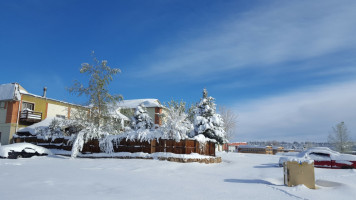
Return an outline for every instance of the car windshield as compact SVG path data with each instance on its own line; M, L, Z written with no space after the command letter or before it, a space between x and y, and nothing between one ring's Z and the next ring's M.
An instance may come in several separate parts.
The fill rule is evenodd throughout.
M327 161L331 160L330 155L331 154L316 152L311 152L310 154L309 152L309 157L314 160L318 160L320 161L327 160Z
M34 149L30 148L25 148L23 151L27 153L36 153L36 151Z

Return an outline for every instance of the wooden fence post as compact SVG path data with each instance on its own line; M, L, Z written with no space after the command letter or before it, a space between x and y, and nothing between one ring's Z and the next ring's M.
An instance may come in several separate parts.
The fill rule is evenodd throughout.
M156 141L154 138L152 141L151 139L150 145L151 143L150 148L150 152L148 153L155 153L156 151Z

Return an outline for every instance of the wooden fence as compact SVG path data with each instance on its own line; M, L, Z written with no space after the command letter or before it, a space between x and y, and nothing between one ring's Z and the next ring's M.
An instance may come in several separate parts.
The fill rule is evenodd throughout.
M113 152L129 152L133 153L140 152L148 153L163 152L179 154L186 154L197 153L202 155L215 156L215 143L213 142L200 143L195 140L182 140L178 142L174 140L165 140L161 139L157 140L152 140L149 142L145 141L141 142L136 140L135 141L122 139L119 143L113 143ZM68 140L63 138L55 138L53 141L51 137L46 140L35 137L18 137L14 139L14 143L26 142L30 143L47 148L52 149L61 149L70 151L72 148L72 144L68 144ZM98 153L102 152L99 145L99 141L96 139L86 142L83 147L82 153Z

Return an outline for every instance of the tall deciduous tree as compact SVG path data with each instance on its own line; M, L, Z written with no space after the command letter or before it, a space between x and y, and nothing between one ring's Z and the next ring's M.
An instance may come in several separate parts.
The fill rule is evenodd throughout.
M114 127L114 121L110 114L110 107L114 106L122 99L122 95L111 95L108 88L110 83L113 81L113 76L120 72L120 69L109 67L106 60L99 61L95 56L94 51L92 52L93 64L83 63L79 73L86 74L90 80L86 86L76 80L73 86L68 89L70 93L80 96L85 95L89 97L88 103L91 108L90 115L80 114L74 121L75 124L79 124L83 126L77 135L73 144L72 153L72 157L76 157L83 147L84 143L93 138L101 138L108 134L112 134L116 131Z
M87 63L83 63L79 73L85 74L89 77L89 81L86 87L76 79L73 86L68 89L70 93L78 94L76 95L80 96L85 95L89 97L89 105L92 107L90 117L95 125L100 128L104 119L108 116L110 106L115 105L118 101L122 100L122 95L110 95L108 88L109 84L113 81L113 76L121 72L119 68L112 68L108 65L106 60L99 61L95 56L94 51L92 53L93 60L92 64Z
M340 152L346 152L352 149L353 143L349 135L348 129L347 128L344 122L341 122L336 125L336 126L332 128L334 130L329 134L328 138L328 142L332 144L335 149L336 150Z
M233 111L233 110L228 108L224 106L219 106L219 113L224 122L224 126L223 126L226 133L226 139L228 140L232 140L236 132L237 120L237 116Z

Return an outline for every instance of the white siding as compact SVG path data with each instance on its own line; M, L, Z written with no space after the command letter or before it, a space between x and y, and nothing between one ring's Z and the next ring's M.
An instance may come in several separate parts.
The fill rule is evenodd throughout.
M72 107L70 111L70 117L71 119L75 118L75 117L80 115L80 113L78 113L78 109Z

